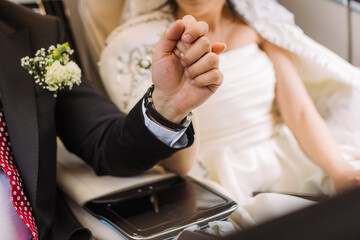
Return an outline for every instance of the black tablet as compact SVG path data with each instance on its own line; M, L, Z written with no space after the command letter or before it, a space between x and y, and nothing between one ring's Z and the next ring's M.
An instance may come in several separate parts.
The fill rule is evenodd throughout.
M208 222L227 219L237 207L236 203L227 197L191 178L182 179L178 176L167 179L136 187L125 191L119 192L89 201L85 205L85 209L105 223L109 225L126 239L170 239L174 237L185 228L195 224L201 227L206 227Z

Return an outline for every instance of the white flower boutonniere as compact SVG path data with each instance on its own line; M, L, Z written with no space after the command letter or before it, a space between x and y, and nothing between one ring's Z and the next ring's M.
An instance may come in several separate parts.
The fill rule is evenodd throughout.
M54 93L54 97L57 97L57 92L67 86L71 90L74 84L80 85L81 81L81 70L76 63L70 60L69 56L73 54L74 51L69 47L67 42L61 45L59 43L55 48L52 44L47 51L43 48L37 51L34 58L30 58L27 56L21 59L21 66L28 70L29 74L34 76L35 82L44 88Z

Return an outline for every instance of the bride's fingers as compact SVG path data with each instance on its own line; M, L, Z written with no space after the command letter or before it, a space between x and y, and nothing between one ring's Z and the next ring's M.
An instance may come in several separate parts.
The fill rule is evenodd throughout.
M212 49L211 51L218 55L222 53L226 50L227 46L225 43L213 43L212 45Z
M181 40L185 43L187 43L189 44L195 41L200 37L205 36L205 35L208 31L208 25L206 22L202 21L196 21L196 20L193 16L189 15L187 15L182 18L182 19L185 25L185 31L182 36Z
M176 56L180 58L182 57L182 53L176 46L173 51Z
M191 47L192 43L193 43L198 39L204 36L207 32L208 28L206 23L204 22L197 22L192 25L193 26L187 27L185 24L185 30L183 36L182 34L181 40L177 42L176 47L182 52L183 52L190 47ZM191 36L191 42L186 42L182 40L183 39L185 34L190 34Z
M188 27L192 25L192 24L197 22L197 20L191 15L184 15L186 16L182 17L182 21L183 21L186 27Z
M212 43L212 47L211 51L218 55L222 53L226 50L227 46L225 43ZM189 44L185 44L181 41L178 41L176 45L176 50L175 48L174 53L179 57L181 57L180 54L181 53L185 52L189 47L190 46Z
M200 59L189 67L188 66L187 71L191 77L189 78L195 78L200 75L209 71L213 69L217 69L219 65L219 59L217 55L215 53L211 52L205 55Z
M223 80L223 76L219 69L211 69L211 70L202 74L191 80L191 84L198 87L208 87L211 92L215 92L220 85L222 84Z
M186 44L181 41L178 41L176 44L176 48L182 53L186 52L191 46L190 44ZM180 55L179 56L180 58Z
M189 66L196 62L197 61L203 56L211 51L211 44L209 40L205 37L200 37L195 43L190 46L187 50L183 51L180 48L179 50L181 51L180 56L181 60L182 60Z
M181 51L179 49L175 48L173 52L175 53L175 54L179 59L181 64L184 68L188 67L188 64L180 58L184 57L183 56L183 55Z

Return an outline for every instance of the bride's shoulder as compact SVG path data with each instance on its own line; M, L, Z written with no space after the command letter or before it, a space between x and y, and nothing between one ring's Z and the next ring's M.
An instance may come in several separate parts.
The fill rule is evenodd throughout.
M116 44L118 46L119 43L129 42L129 40L137 42L140 41L144 41L152 39L153 37L160 38L164 31L171 26L171 25L175 20L172 14L170 13L157 10L131 19L120 25L115 29L111 33L108 37L105 43L105 47L112 44Z

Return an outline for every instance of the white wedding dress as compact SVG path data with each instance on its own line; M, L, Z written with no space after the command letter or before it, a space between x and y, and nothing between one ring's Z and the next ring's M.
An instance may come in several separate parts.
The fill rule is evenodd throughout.
M315 203L289 194L317 195L322 194L331 195L335 193L333 184L329 176L309 160L302 150L291 132L283 123L275 101L275 86L276 82L273 64L264 52L255 43L239 48L228 51L220 55L220 68L224 75L224 83L213 96L204 104L198 108L200 135L200 157L207 167L210 173L210 179L220 184L238 202L239 207L234 215L234 219L243 228L288 213L297 209ZM103 50L99 64L101 77L110 97L121 110L128 112L132 107L142 96L151 83L151 57L152 51L164 30L172 24L174 20L172 16L158 11L140 16L117 28L109 37ZM349 145L339 146L346 159L360 168L360 150ZM262 192L254 197L253 192Z
M224 82L218 90L208 101L198 108L200 135L200 156L210 170L210 178L224 186L240 205L241 214L240 219L241 225L245 227L252 224L258 223L308 205L313 202L304 199L291 196L288 194L318 195L322 194L331 195L335 193L332 180L304 154L290 130L283 123L275 101L275 85L276 81L273 65L267 55L255 43L226 52L220 55L220 68L224 75ZM344 156L349 160L360 166L356 160L360 160L360 151L352 147L343 147ZM253 197L254 192L264 192Z

